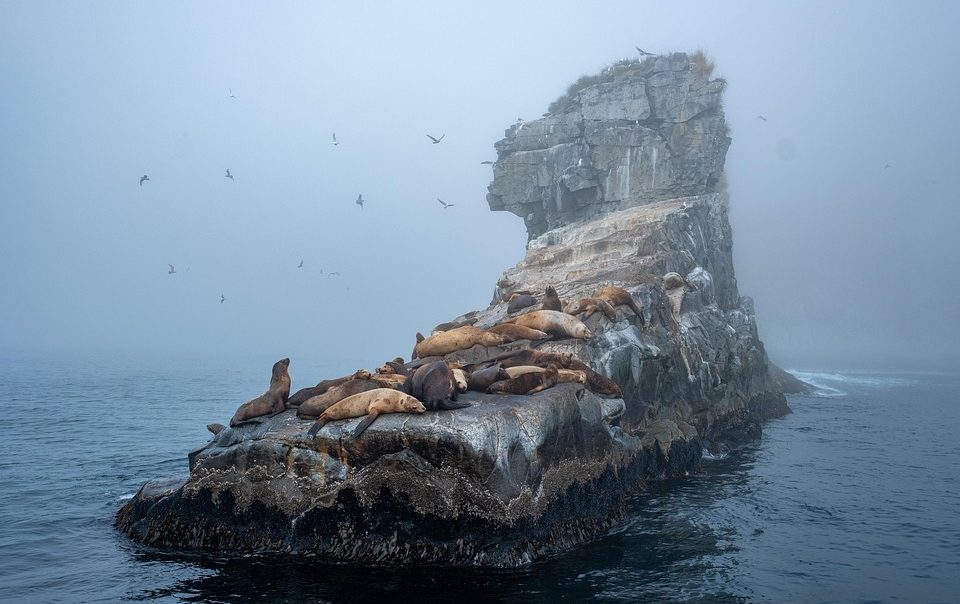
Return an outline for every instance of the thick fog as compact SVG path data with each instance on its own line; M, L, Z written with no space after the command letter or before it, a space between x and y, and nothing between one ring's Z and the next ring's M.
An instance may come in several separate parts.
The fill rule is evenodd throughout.
M10 353L145 352L170 356L249 354L267 358L296 357L353 359L368 366L411 351L416 332L488 303L500 272L521 259L527 237L520 217L488 209L485 198L496 142L518 117L535 118L576 78L643 49L658 52L705 49L729 83L724 104L733 140L727 159L735 260L741 293L755 298L760 332L773 360L788 366L944 369L957 365L960 288L954 275L960 211L953 179L960 164L958 7L952 3L709 3L617 2L350 3L24 2L0 3L0 348Z

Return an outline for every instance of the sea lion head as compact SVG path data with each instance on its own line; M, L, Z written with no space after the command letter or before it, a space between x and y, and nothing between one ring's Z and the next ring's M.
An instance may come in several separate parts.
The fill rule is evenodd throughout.
M355 372L351 377L353 379L367 379L371 378L371 374L366 369L360 369Z
M401 399L400 406L402 412L420 414L425 413L426 409L424 405L417 399L411 396L406 396Z
M675 272L668 272L663 277L663 282L665 289L669 290L684 286L686 282L682 276Z
M278 361L274 364L272 369L272 373L274 377L278 377L284 375L287 371L290 362L290 358L285 358Z
M468 388L468 377L466 373L463 369L457 368L452 368L452 369L458 392L466 392Z
M582 323L581 323L575 327L574 330L575 337L583 339L590 339L593 335L591 331Z

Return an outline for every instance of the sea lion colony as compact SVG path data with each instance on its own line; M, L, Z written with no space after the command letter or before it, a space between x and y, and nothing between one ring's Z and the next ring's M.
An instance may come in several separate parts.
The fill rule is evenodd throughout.
M312 422L307 434L313 438L327 422L362 417L352 436L359 436L379 415L387 413L423 413L429 411L449 411L470 407L470 403L456 400L459 394L468 390L491 394L531 395L562 383L579 383L598 395L621 397L622 391L616 382L594 370L571 354L539 351L535 346L550 339L577 338L588 339L594 335L582 322L598 311L610 321L616 321L616 306L629 306L642 327L645 323L641 308L626 290L612 286L600 287L594 295L566 305L565 311L555 289L548 286L538 309L536 299L530 293L514 294L504 300L510 315L499 324L486 329L474 326L475 321L451 322L438 326L428 338L417 332L410 364L399 357L386 362L373 373L361 368L350 375L321 381L314 386L303 388L290 395L289 359L282 359L273 366L270 386L264 394L241 405L229 423L233 427L271 417L289 409L295 409L298 419ZM475 346L495 347L517 341L530 341L526 347L502 352L480 362L464 366L442 357ZM225 428L219 424L207 426L215 436ZM669 274L665 284L675 286L674 274Z

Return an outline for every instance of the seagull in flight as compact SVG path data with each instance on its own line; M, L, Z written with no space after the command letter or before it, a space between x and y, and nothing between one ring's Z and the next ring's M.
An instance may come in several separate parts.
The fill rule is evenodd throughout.
M655 53L648 52L644 50L637 46L635 46L636 50L638 51L641 56L655 56Z
M298 265L298 268L302 268L304 263L302 259L301 259Z
M888 163L884 165L884 169L887 169L891 167L892 166Z
M334 146L338 146L339 144L335 132L332 135L332 143Z
M226 178L230 178L228 179L234 180L234 178L232 174L231 173L229 168L226 169L226 174L223 176Z
M222 304L225 300L225 298L223 294L221 294L221 296L220 303Z
M757 115L756 117L761 120L765 122L769 121L767 119L767 118L762 115Z
M443 207L443 209L447 209L448 207L452 207L456 205L456 204L444 202L442 199L437 198L437 200Z
M428 138L430 138L433 144L437 144L441 142L445 136L445 132L441 137L437 138L429 134L427 134Z
M364 199L362 198L362 194L360 194L357 199L355 203L360 206L361 210L363 209Z
M176 272L174 265L170 264L168 264L169 270L168 269L168 274L175 274Z
M139 185L142 186L143 182L146 181L150 180L148 175L144 174L146 175L141 176L139 180Z
M332 271L327 274L328 278L330 276L340 276L340 273L335 271Z
M236 100L240 100L232 93L232 91L233 90L228 88L228 96Z

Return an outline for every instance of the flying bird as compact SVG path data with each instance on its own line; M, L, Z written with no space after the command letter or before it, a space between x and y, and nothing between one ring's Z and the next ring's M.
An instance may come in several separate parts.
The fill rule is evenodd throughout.
M229 168L226 169L226 174L223 176L226 178L230 178L228 179L234 180L234 178L232 174L231 173Z
M220 303L222 304L225 300L225 298L223 294L221 294L221 296Z
M232 91L233 90L228 88L228 96L236 100L240 100L232 93Z
M447 209L448 207L452 207L456 205L456 204L444 202L442 199L437 198L437 200L443 207L443 209Z
M360 194L357 199L355 203L360 206L361 210L363 209L364 201L362 197L362 194Z
M437 138L429 134L427 134L428 138L430 138L433 144L437 144L441 142L445 136L445 132L441 137Z
M338 146L339 144L335 132L332 135L332 143L334 146Z
M645 51L639 47L635 46L636 50L638 51L641 56L655 56L655 53L653 53Z
M489 161L483 161L482 160L481 165L491 165L495 162L487 160Z
M891 167L891 165L889 164L885 164L884 167L884 169L887 169Z
M769 121L767 119L767 118L762 115L757 115L756 117L761 120L765 122Z
M327 276L340 276L340 273L335 271L334 271L327 273Z
M168 274L174 274L177 272L172 264L168 264L169 270L168 269Z
M302 259L301 259L298 265L298 268L302 268L304 263Z
M146 181L150 180L148 174L147 176L146 174L139 178L139 185L142 186L143 182Z

